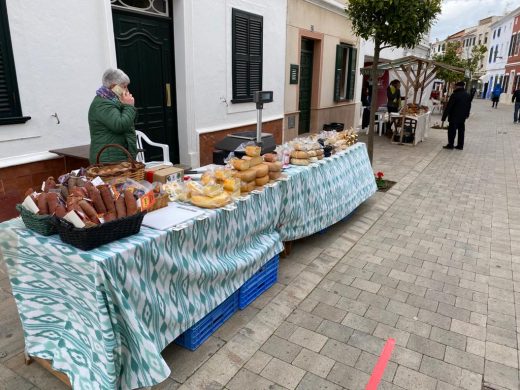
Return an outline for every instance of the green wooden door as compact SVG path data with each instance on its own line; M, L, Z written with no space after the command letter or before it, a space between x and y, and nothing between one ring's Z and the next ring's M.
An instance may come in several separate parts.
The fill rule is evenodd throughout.
M113 17L117 59L118 67L127 73L131 80L129 89L135 98L138 114L136 122L136 129L144 132L153 141L170 145L170 160L175 163L179 162L176 110L172 21L166 18L155 17L113 9ZM144 145L146 161L154 161L161 160L162 150L148 145Z
M298 133L300 134L310 132L310 121L311 109L312 87L313 60L314 44L313 40L303 38L301 44L300 71L299 94L299 122Z

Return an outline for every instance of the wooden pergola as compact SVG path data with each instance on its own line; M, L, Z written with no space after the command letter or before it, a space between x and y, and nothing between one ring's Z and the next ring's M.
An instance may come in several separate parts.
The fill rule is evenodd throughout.
M413 104L417 104L417 97L419 94L419 102L421 101L424 91L435 79L438 69L444 69L460 73L464 76L464 69L452 66L444 63L418 57L414 56L409 56L395 60L378 64L377 71L393 70L400 81L405 90L405 99L407 99L409 91L413 89ZM371 66L360 69L362 74L368 74L371 70ZM405 104L408 102L405 100Z

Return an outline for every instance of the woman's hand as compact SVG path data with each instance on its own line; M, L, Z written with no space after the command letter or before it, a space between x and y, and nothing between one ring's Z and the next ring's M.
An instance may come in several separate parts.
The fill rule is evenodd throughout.
M135 102L135 100L131 93L127 90L126 91L125 90L120 98L121 103L129 105L134 106Z

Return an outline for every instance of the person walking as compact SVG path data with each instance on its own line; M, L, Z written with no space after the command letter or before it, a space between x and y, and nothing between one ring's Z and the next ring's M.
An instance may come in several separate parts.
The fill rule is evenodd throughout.
M512 102L515 103L514 110L514 123L519 123L520 125L520 114L519 116L520 108L520 85L513 94L512 97Z
M498 103L502 92L502 88L500 84L496 84L492 92L492 96L491 94L492 100L492 108L497 108Z
M463 150L464 145L465 125L465 120L469 117L471 108L471 96L464 90L465 83L461 81L455 84L455 89L450 97L442 116L442 122L444 122L447 118L449 122L448 131L448 144L442 147L446 149L456 149ZM454 146L455 136L458 131L458 142L456 146Z

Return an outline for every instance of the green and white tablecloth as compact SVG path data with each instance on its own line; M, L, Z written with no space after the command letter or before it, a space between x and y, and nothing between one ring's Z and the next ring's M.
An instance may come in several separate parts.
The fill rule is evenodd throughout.
M285 172L291 180L282 182L281 189L283 193L282 200L282 207L278 224L278 230L283 241L291 241L311 235L324 229L336 223L346 217L362 203L376 192L377 188L365 145L364 143L357 143L346 150L309 166L292 167Z
M159 231L143 227L140 234L85 252L62 243L57 236L43 237L25 228L21 219L16 219L0 224L0 248L7 263L14 295L23 326L28 354L53 361L53 367L68 374L75 389L130 389L153 385L164 380L171 372L161 356L161 351L178 336L212 310L234 292L266 262L283 250L282 240L291 240L311 234L333 224L347 215L375 191L375 184L364 144L357 144L345 152L314 167L291 168L287 171L289 179L237 203L236 210L207 211L209 218L190 222L184 230Z
M67 373L75 389L125 389L142 387L161 382L171 373L160 352L179 335L203 317L234 292L266 262L282 251L283 247L273 221L278 220L282 193L274 187L237 204L237 209L212 211L209 218L191 223L189 227L180 231L159 231L143 227L140 234L85 252L63 244L57 236L44 237L26 229L19 218L0 225L0 243L9 271L12 287L24 330L27 351L31 355L52 360L54 368Z

